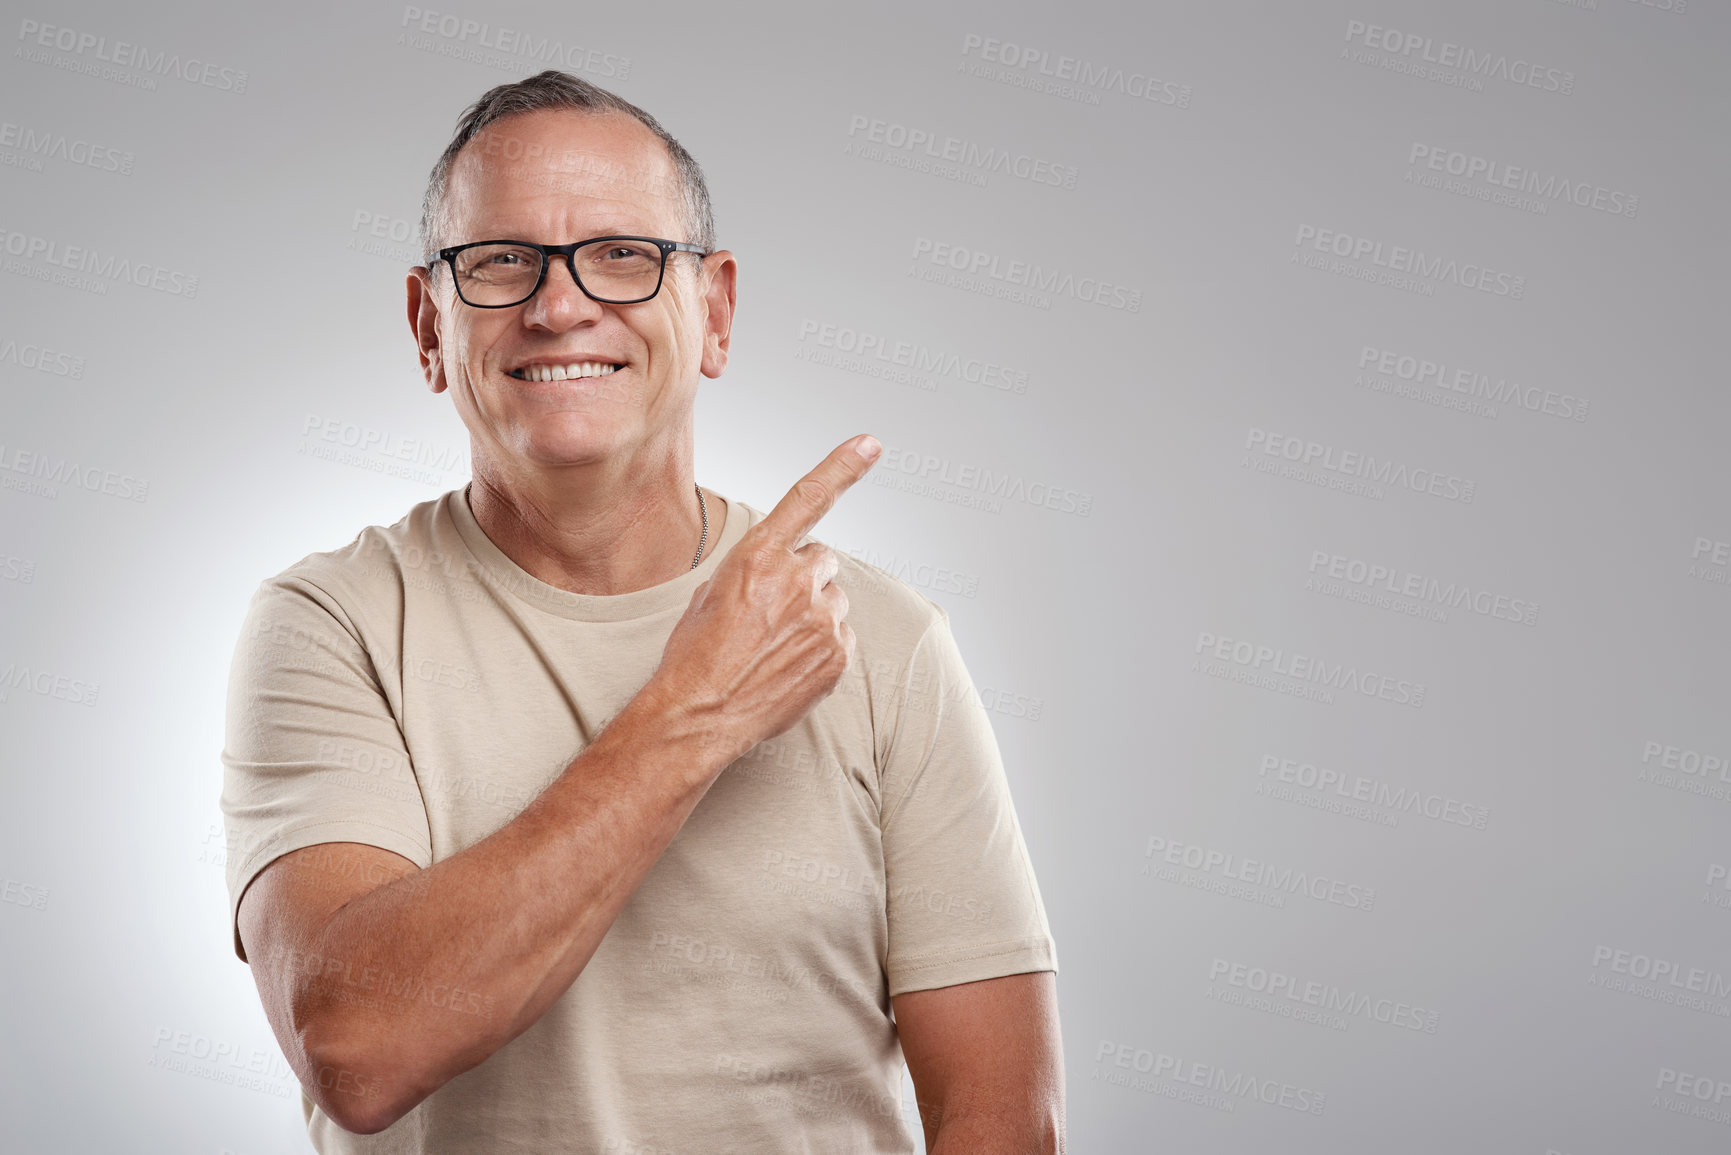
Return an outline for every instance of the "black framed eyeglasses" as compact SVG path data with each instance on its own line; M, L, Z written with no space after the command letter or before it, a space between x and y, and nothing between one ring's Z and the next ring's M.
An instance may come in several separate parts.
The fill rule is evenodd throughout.
M437 259L448 262L459 298L472 308L507 308L524 303L541 289L553 256L565 257L576 285L591 299L605 304L634 304L654 298L662 287L668 255L678 251L708 256L710 251L694 245L659 238L613 235L553 246L514 240L479 241L438 250Z

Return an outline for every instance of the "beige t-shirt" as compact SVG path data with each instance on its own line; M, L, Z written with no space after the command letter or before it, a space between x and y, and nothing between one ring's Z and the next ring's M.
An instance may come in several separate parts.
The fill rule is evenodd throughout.
M847 592L857 651L839 686L789 731L756 747L723 771L624 907L579 978L531 1028L374 1137L345 1133L303 1096L310 1134L319 1152L588 1153L635 1155L801 1152L911 1152L918 1114L901 1100L902 1058L888 1000L898 993L1056 968L1056 952L987 716L939 606L886 572L841 552L835 583ZM762 512L733 500L722 532L697 569L651 588L614 596L580 596L532 578L486 538L460 489L415 506L393 527L368 527L346 548L309 556L258 588L232 662L223 765L232 923L248 883L281 854L337 840L381 846L425 867L472 845L515 817L646 683L695 590ZM334 968L358 1000L418 998L468 1014L478 996L390 974Z

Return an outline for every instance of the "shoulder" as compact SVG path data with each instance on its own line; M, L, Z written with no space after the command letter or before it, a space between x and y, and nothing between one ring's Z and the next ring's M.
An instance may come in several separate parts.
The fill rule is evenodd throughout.
M834 581L847 593L849 600L849 621L853 623L856 614L885 641L893 640L910 653L935 624L948 622L948 612L891 568L892 562L865 551L850 552L833 546L840 565Z
M400 614L404 585L418 578L425 580L456 566L456 550L460 547L446 504L459 489L418 504L390 526L370 525L360 529L347 544L328 550L311 553L261 582L254 598L255 608L265 603L281 607L300 605L311 611L322 609L355 634L359 620Z

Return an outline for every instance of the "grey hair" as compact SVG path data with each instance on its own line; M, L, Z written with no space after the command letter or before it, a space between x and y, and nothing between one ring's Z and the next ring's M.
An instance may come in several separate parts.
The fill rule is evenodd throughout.
M547 71L488 90L462 114L452 139L431 170L423 200L420 228L424 264L431 270L441 243L440 228L451 168L461 150L489 124L509 116L541 110L566 109L594 114L613 112L628 115L644 125L662 141L678 173L680 198L689 236L682 238L713 252L715 245L713 211L703 172L694 158L653 116L611 92L571 74L556 70Z

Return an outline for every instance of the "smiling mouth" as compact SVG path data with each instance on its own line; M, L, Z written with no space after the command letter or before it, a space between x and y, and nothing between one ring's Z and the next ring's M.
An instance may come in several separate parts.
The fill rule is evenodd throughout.
M534 382L549 382L575 380L605 376L623 367L623 364L592 362L575 362L566 364L534 364L510 371L508 375L516 379Z

